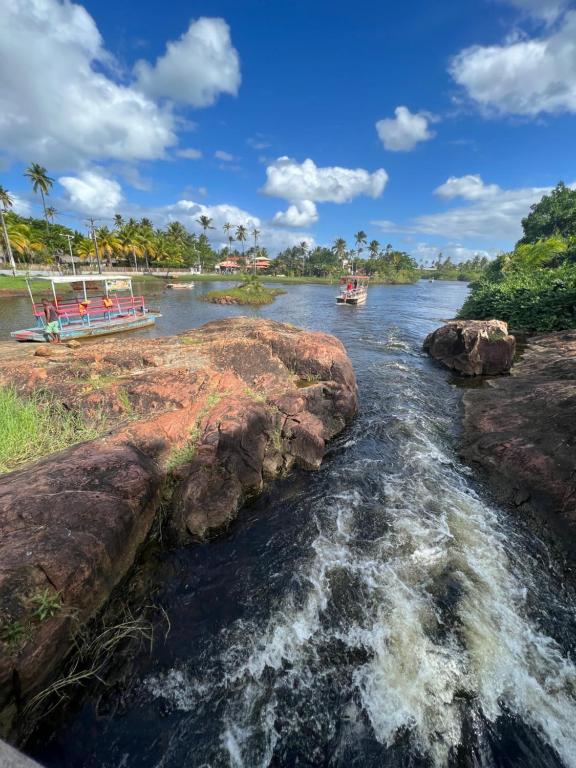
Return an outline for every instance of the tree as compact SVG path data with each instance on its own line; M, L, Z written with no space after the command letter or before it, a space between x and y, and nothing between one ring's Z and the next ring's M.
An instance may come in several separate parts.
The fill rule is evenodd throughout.
M247 238L247 228L243 225L237 225L235 232L235 239L242 243L242 252L244 256L244 244Z
M197 219L197 223L199 223L203 230L205 235L208 229L215 229L212 225L212 219L206 215L202 215Z
M342 238L336 239L332 248L333 252L338 258L342 267L347 253L347 245L346 241Z
M58 212L53 206L50 206L46 208L46 215L49 220L53 223L56 216Z
M114 225L116 229L121 229L124 225L124 220L122 216L122 215L118 213L114 215Z
M223 224L223 229L228 240L229 246L229 251L231 252L232 247L232 243L234 239L234 237L230 234L231 228L232 230L232 225L229 221Z
M379 254L380 244L377 240L372 240L368 246L368 250L370 254L370 259L374 259L378 258Z
M14 259L10 240L6 226L4 215L13 205L13 199L5 188L0 185L0 217L3 233L5 245L13 275L16 276L16 267Z
M549 195L544 195L539 202L531 206L529 215L522 220L522 225L524 236L519 242L519 244L535 243L539 240L559 235L565 237L576 236L576 191L566 186L563 182L559 183Z
M53 186L54 180L47 175L47 170L41 165L37 163L31 163L24 173L25 176L29 178L32 184L32 188L34 193L40 192L41 195L46 225L49 223L46 209L45 196L48 196L51 188Z
M357 253L357 258L360 259L360 255L362 251L362 246L366 243L367 237L366 233L360 229L354 236L356 245ZM353 271L354 273L354 268Z

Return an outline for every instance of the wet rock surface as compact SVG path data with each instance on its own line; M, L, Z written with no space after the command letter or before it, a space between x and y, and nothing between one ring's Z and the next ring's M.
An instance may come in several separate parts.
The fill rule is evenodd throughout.
M204 538L228 525L243 502L261 490L265 482L296 464L312 469L320 466L327 441L341 431L357 412L357 387L351 363L342 344L334 337L270 321L239 318L213 322L178 336L145 340L128 337L82 346L61 357L19 357L7 362L0 371L0 386L14 386L22 395L40 390L88 420L107 423L104 437L73 447L0 478L0 707L8 723L31 694L47 685L70 647L75 629L98 611L118 583L126 576L151 527L161 499L168 504L172 531L180 538Z
M507 324L499 320L453 320L440 327L426 337L423 347L431 356L447 367L465 376L492 375L507 373L511 368L515 351L515 337L508 334Z
M551 535L560 542L572 558L576 558L576 330L532 337L521 360L514 366L510 377L490 381L487 387L467 391L464 397L465 413L462 455L468 462L484 471L498 498L512 504L538 521L543 534Z

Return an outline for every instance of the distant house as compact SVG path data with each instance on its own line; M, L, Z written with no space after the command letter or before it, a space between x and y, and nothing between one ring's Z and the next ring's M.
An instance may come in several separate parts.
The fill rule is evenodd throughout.
M225 260L215 265L215 270L218 272L226 273L230 274L239 272L241 268L236 257L231 256Z

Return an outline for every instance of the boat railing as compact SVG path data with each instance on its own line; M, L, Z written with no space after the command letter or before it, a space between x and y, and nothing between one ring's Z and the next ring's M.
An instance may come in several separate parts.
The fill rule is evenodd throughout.
M111 305L104 304L105 296L90 298L87 305L83 305L81 299L68 299L55 301L54 304L57 310L61 326L80 322L89 324L93 321L102 321L129 315L145 311L145 301L143 296L110 296ZM34 312L38 325L43 326L45 322L44 306L40 303L34 303Z

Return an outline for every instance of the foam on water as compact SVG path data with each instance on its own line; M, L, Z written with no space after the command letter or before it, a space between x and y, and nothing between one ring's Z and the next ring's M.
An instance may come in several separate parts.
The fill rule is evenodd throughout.
M217 668L206 670L206 680L187 682L182 673L148 682L149 689L202 719L217 711L220 740L197 758L213 766L267 766L295 745L304 749L312 764L321 764L328 744L333 765L354 744L368 738L391 750L400 738L408 739L412 751L437 767L449 764L463 740L466 720L496 723L503 714L517 717L570 768L576 767L576 668L531 616L526 595L544 578L524 551L520 534L469 485L468 474L457 462L445 433L451 417L439 399L434 400L415 370L394 360L380 367L379 376L389 376L386 414L365 415L346 440L347 460L333 463L326 483L329 492L314 501L312 511L317 531L310 549L294 567L291 585L272 612L262 619L239 620L223 635ZM362 440L372 440L370 457L360 454ZM477 765L492 765L486 754Z

